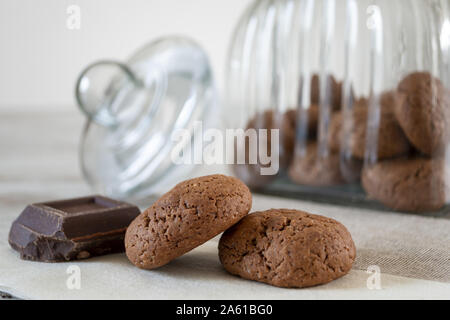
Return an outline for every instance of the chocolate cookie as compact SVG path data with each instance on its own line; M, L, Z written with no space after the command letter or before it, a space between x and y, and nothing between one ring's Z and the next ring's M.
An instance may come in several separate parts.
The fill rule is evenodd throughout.
M267 211L254 213L247 216L223 234L219 243L219 258L225 269L230 273L246 279L253 280L281 287L307 287L324 284L343 276L349 272L355 259L356 253L355 245L349 232L341 223L329 218L300 211L283 209L273 209Z
M135 219L128 228L125 237L125 246L128 259L136 266L143 269L153 269L164 265L216 236L237 222L249 212L252 202L251 194L246 185L236 178L219 175L212 175L193 179L182 182L160 198L154 204Z
M328 134L328 138L331 149L336 151L343 147L349 150L352 156L358 159L364 159L367 146L377 154L377 159L385 159L397 157L404 155L410 150L410 145L405 135L399 125L393 112L394 106L394 98L389 94L382 95L380 110L380 116L378 126L378 136L376 140L377 145L367 145L366 133L367 134L369 107L366 99L360 100L354 107L352 111L352 118L347 119L350 129L347 134L342 130L343 126L343 112L335 112L331 120Z
M274 110L268 110L258 114L251 119L245 129L268 129L267 136L267 150L271 151L271 130L278 129L280 136L280 163L282 167L286 167L289 163L292 157L295 141L295 128L292 122L292 114L288 113L282 114ZM248 152L248 145L246 145L246 157Z
M307 137L304 137L308 140L314 140L317 136L319 117L319 106L313 103L304 114L307 114L307 119L303 122L307 127L306 133ZM293 133L293 137L295 138L295 134L298 123L298 109L291 109L284 114L290 129Z
M333 75L328 75L326 81L327 86L326 87L326 96L334 110L338 110L341 109L342 101L342 82L338 82ZM311 79L311 103L318 105L320 104L320 78L318 74L314 74Z
M362 177L362 183L365 190L370 197L379 201L389 208L400 211L421 212L435 211L443 207L447 201L447 195L450 190L448 185L449 177L443 160L420 157L410 159L404 158L383 161L364 169Z
M278 174L272 175L263 175L260 169L270 167L273 163L264 164L259 155L259 147L260 139L264 139L263 144L265 143L267 148L264 153L273 158L271 150L272 146L272 140L271 135L273 129L279 129L279 152L277 156L279 163L279 168L286 168L290 162L293 154L295 139L295 119L292 118L294 114L288 113L282 114L273 110L267 110L262 113L256 114L248 123L245 130L252 129L256 129L256 136L258 141L254 141L256 145L251 147L256 149L250 149L250 139L246 138L243 144L239 143L235 139L235 159L233 167L234 173L242 179L249 186L253 188L258 188L263 187L276 178ZM245 151L245 163L239 163L237 158L238 152ZM252 150L257 153L254 156L257 161L255 163L251 161L250 152ZM259 129L267 129L267 138L259 133Z
M448 89L444 87L440 80L433 77L429 72L417 72L409 75L399 84L398 89L399 98L395 109L395 113L398 121L403 130L410 141L418 150L428 155L438 154L442 153L449 141L450 137L450 93Z
M385 112L395 112L395 108L397 103L398 96L396 91L394 90L390 90L383 92L380 97L380 106L382 111Z
M329 149L327 157L319 157L318 152L318 144L314 142L308 144L304 154L295 156L288 171L289 177L295 182L299 184L313 186L328 186L341 184L345 182L344 178L342 175L340 165L340 153Z

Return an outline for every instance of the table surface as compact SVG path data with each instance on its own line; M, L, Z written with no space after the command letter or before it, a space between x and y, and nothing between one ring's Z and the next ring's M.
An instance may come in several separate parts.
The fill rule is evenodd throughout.
M401 298L450 299L450 281L446 272L441 272L438 267L427 277L416 277L428 266L419 255L428 255L426 261L433 260L437 266L449 261L449 221L415 216L397 215L369 210L341 207L258 195L254 197L254 210L261 210L273 207L285 207L301 209L334 217L343 222L351 231L358 249L358 258L354 268L347 276L326 285L314 288L297 290L282 289L234 277L226 273L221 266L217 256L217 238L196 249L157 271L147 271L134 268L127 260L124 254L96 258L67 264L45 264L20 260L17 253L10 248L7 242L8 231L11 224L26 204L48 200L69 198L89 194L90 190L80 175L78 160L78 144L84 120L76 111L18 112L0 110L0 291L9 294L0 294L0 298L8 298L12 295L20 298L41 299L88 299L92 298L109 299L156 299L160 298L223 299L350 299L354 298L371 299ZM405 250L392 251L401 239L382 236L388 233L424 232L431 227L435 235L428 237L436 249L420 248L420 240L412 236L410 244ZM83 276L82 290L69 290L66 285L68 275L67 268L72 265L80 266ZM372 290L367 286L372 274L367 272L367 268L372 262L381 266L381 290ZM387 221L391 227L381 230L380 220ZM396 270L395 266L407 264L407 270Z

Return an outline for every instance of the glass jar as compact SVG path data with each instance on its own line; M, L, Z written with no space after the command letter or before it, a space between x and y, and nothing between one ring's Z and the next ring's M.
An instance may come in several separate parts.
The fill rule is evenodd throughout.
M76 97L79 107L87 117L87 121L80 144L80 160L83 173L90 185L98 192L117 198L128 198L142 199L153 195L172 186L188 175L196 166L192 160L179 163L174 155L183 154L187 156L203 151L196 150L191 141L202 132L195 127L200 120L204 126L216 127L214 116L217 106L217 99L212 72L207 55L196 43L189 39L178 37L168 37L153 42L140 49L125 63L113 61L99 61L87 67L81 74L76 85ZM184 136L174 137L178 133L184 133Z
M368 206L408 212L433 212L445 209L449 199L450 183L448 172L448 161L450 137L450 2L446 0L257 0L250 5L237 26L229 52L226 101L227 128L266 129L279 132L278 147L273 149L274 140L258 133L259 151L256 160L234 165L233 170L254 189L266 193L338 203ZM261 160L263 152L275 153L279 158L280 169L276 175L262 175L260 168L271 164ZM236 145L235 149L248 151L250 144L248 139Z

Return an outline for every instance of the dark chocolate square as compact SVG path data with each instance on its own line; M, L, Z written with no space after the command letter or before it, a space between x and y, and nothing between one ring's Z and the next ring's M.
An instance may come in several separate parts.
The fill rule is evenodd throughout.
M21 253L23 259L43 261L64 261L115 252L120 252L124 250L123 239L127 227L140 213L139 209L133 205L101 196L91 196L87 197L34 204L27 206L12 226L9 237L9 241L12 247Z

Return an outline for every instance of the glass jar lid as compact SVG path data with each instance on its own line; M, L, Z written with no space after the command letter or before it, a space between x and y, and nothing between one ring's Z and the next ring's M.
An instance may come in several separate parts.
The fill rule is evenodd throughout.
M195 167L188 164L174 164L173 154L190 148L190 142L195 133L194 127L196 122L206 120L216 107L217 100L213 76L207 55L196 43L189 39L178 37L171 37L154 41L136 52L126 63L103 60L90 65L79 76L76 86L76 99L79 107L88 119L82 135L80 150L80 158L83 174L96 191L118 198L141 198L151 195L162 185L171 184ZM179 129L189 133L190 139L176 140L173 136Z

